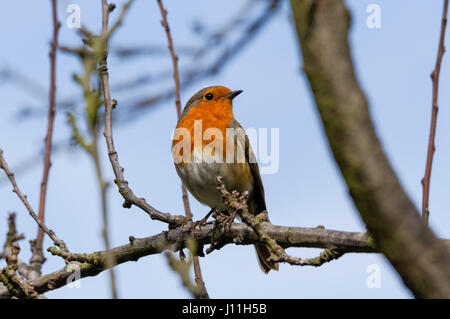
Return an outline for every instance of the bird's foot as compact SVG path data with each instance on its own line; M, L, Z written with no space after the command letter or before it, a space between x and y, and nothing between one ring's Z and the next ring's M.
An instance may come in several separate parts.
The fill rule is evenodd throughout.
M224 220L223 218L223 223L224 229L228 230L230 229L232 224L236 218L236 211L235 211L229 215L225 216Z
M200 220L193 222L191 226L191 231L195 231L193 230L198 226L200 227L206 225L208 219L215 210L213 208L205 217Z

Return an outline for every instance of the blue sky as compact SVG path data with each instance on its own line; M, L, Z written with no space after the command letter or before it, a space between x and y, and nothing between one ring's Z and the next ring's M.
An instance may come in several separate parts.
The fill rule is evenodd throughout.
M307 81L301 71L302 61L286 1L282 9L250 45L219 74L201 81L181 94L183 105L198 89L212 85L222 85L245 91L236 100L233 112L244 128L278 128L280 133L280 166L277 174L262 175L270 218L273 224L312 227L323 225L330 230L365 231L329 150ZM352 0L346 2L352 13L351 44L357 75L369 101L372 116L384 148L405 189L419 208L421 201L421 179L424 172L431 104L431 87L430 74L435 62L442 9L442 1L396 0L374 1ZM230 245L199 260L210 296L217 298L411 298L410 294L388 262L378 254L351 254L318 268L281 266L279 271L265 276L258 268L252 247ZM149 203L161 210L181 214L183 210L179 180L170 158L170 138L177 119L174 102L168 101L115 130L115 141L126 178L137 195L146 197ZM81 150L55 153L50 177L46 221L66 242L73 252L89 252L102 249L100 205L93 165ZM24 74L47 90L49 81L49 63L48 54L51 30L49 1L3 1L0 5L0 23L2 46L0 53L0 68L9 67ZM47 104L47 92L42 96L25 91L12 82L0 79L1 110L0 125L0 145L11 169L18 168L23 160L36 154L43 144L46 127L45 116L18 119L17 113L26 106L44 114ZM449 162L450 112L448 57L444 55L440 83L438 131L430 197L431 226L439 237L450 238ZM148 257L116 267L120 298L184 298L189 296L182 287L179 278L170 270L164 256ZM198 19L208 26L217 27L218 21L227 21L240 6L242 1L166 1L175 46L202 44L201 39L191 31L192 20ZM155 1L136 1L122 27L112 41L112 45L133 45L166 44L165 34L160 24L160 14ZM151 220L137 208L123 209L121 197L112 186L109 193L112 246L128 243L128 236L145 237L164 230L166 225ZM151 73L170 68L169 54L153 58L141 58L131 63L111 55L109 67L112 85L146 72ZM7 184L0 179L0 234L6 234L6 218L9 211L18 212L18 227L30 240L35 236L36 226ZM106 298L110 296L107 272L96 277L82 279L80 288L62 288L46 294L51 298ZM57 54L57 97L63 99L81 94L70 76L81 69L77 60L70 56ZM80 4L82 23L95 31L100 29L100 1L59 1L58 19L63 23L67 17L66 8L71 3ZM34 207L38 205L41 160L30 170L17 176L18 183ZM370 29L366 27L367 5L377 3L381 9L381 29ZM55 141L67 141L70 135L63 110L56 118ZM367 288L368 265L378 264L381 272L381 288ZM60 33L60 43L70 45L79 45L79 36L63 24ZM63 266L63 260L49 256L43 272L51 272ZM315 256L321 251L314 249L288 249L289 253L302 257ZM208 209L190 198L195 218L202 218ZM153 82L140 90L143 95L158 92L163 85ZM103 169L111 181L112 175L102 140ZM29 244L22 241L22 258L29 259ZM193 66L181 57L180 72ZM112 91L113 97L127 98ZM45 247L52 243L46 238Z

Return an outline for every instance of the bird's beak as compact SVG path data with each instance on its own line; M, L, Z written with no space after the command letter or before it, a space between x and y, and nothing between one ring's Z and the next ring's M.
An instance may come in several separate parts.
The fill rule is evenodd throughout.
M233 91L225 95L224 97L229 99L232 100L237 96L243 92L243 90L236 90L234 91Z

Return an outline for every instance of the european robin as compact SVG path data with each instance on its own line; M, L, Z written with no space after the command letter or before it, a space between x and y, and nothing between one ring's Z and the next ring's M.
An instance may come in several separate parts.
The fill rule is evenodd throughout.
M197 200L211 208L210 214L215 211L230 215L222 200L220 193L217 189L217 177L221 176L225 187L230 191L235 190L242 194L244 190L248 192L248 205L249 213L256 215L266 210L264 190L257 163L248 138L241 126L234 117L232 100L243 91L239 90L234 91L222 86L213 86L202 89L191 97L184 108L180 119L179 119L172 144L172 152L177 173L186 187ZM266 274L271 270L278 270L278 263L266 260L271 256L268 246L256 243L255 247L260 268Z

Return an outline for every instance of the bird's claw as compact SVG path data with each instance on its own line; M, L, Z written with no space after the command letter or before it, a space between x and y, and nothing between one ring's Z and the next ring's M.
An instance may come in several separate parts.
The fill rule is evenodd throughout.
M211 210L205 217L200 220L193 222L191 226L191 231L193 232L196 227L199 226L201 229L201 226L203 226L207 224L207 221L208 219L214 211L215 210Z
M233 212L233 213L229 215L224 217L223 223L224 229L229 230L236 217L236 212Z

